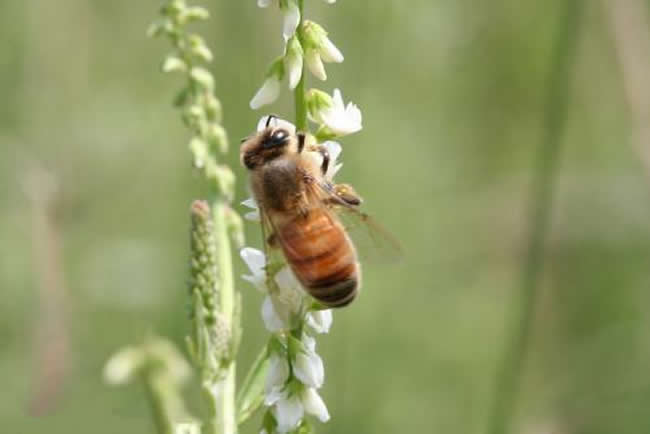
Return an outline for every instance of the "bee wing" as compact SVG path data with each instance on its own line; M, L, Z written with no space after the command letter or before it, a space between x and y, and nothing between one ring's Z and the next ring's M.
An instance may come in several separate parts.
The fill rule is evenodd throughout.
M373 262L390 263L399 261L403 255L400 242L386 229L372 217L359 209L360 202L354 202L337 193L335 186L326 181L317 181L311 184L311 193L319 198L310 202L325 207L338 217L346 231L356 246L358 255L361 259Z

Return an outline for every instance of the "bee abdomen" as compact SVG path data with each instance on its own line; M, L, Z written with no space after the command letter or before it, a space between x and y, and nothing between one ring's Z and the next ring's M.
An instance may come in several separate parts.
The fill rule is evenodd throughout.
M330 307L342 307L348 304L356 297L359 286L359 269L354 248L341 226L334 223L326 213L313 213L300 223L296 222L287 226L282 236L285 241L283 249L288 261L296 276L310 294L321 303Z

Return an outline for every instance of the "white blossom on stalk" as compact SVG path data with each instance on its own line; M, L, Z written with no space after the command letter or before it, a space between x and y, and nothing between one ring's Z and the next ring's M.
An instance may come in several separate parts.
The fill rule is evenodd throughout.
M247 281L252 283L257 289L263 292L267 292L266 283L266 273L265 269L266 265L266 259L264 253L257 249L250 247L246 247L240 250L240 255L248 267L251 274L246 275L242 275L242 278Z
M298 84L302 76L303 64L303 50L297 37L294 35L287 43L286 51L284 60L285 62L285 67L288 73L289 81L289 89L294 90Z
M315 351L314 349L306 345L296 355L292 363L294 376L304 384L311 387L318 388L322 387L324 380L324 368L322 360ZM315 341L312 340L315 347Z
M305 409L301 397L297 394L288 395L286 392L274 405L272 411L277 423L277 431L280 433L286 433L296 428L302 419L303 418Z
M265 105L271 104L279 97L280 91L280 79L276 75L272 75L267 77L263 84L250 101L250 105L251 109L256 110Z
M340 89L335 89L332 97L321 91L313 89L309 91L308 100L308 113L311 120L321 124L328 128L331 132L337 136L342 136L358 132L362 129L362 115L360 110L354 103L350 102L345 106Z
M294 0L285 0L280 2L283 15L283 35L285 42L289 40L295 33L298 26L300 22L300 12L298 7Z
M318 393L315 389L310 387L306 387L302 392L301 396L301 400L303 405L306 412L313 415L318 418L322 422L326 422L330 419L330 415L326 406L324 402Z
M276 128L281 127L287 130L291 134L295 133L296 127L290 122L272 115L272 118L269 122L270 114L265 116L261 117L257 125L257 132L263 131L266 128L267 124Z
M279 397L277 393L281 392L289 378L289 366L286 356L274 352L269 359L269 368L267 376L265 390L267 397L266 399L271 402L275 402L274 397Z
M258 206L255 200L251 197L241 202L241 204L252 210L243 215L246 220L256 222L260 222L261 218Z
M332 323L332 312L330 308L326 310L320 310L308 313L306 319L308 326L312 328L316 333L328 333L331 327Z
M328 78L324 68L323 62L330 62L339 63L343 62L344 57L340 50L337 48L327 36L327 32L319 25L311 21L305 21L304 28L305 44L304 48L305 54L305 59L307 66L314 76L324 81Z

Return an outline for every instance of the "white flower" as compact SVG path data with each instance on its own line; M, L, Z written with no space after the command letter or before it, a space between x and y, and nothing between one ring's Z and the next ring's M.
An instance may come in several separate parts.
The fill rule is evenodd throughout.
M254 110L258 109L263 106L273 103L278 97L280 93L280 80L277 75L270 75L264 82L263 84L251 100L249 106Z
M295 133L296 127L290 122L280 118L273 116L269 123L269 118L272 115L267 115L262 117L259 121L257 125L257 130L258 132L262 131L266 128L267 124L275 128L280 127L284 128L291 134Z
M271 2L271 0L257 0L257 3L258 7L263 8L265 8L269 6Z
M288 266L285 266L276 273L274 279L279 289L279 294L277 294L278 301L285 306L290 312L295 314L301 311L306 295L301 285L298 281L293 272Z
M332 312L330 308L326 310L320 310L308 313L306 318L307 324L317 333L328 333L330 328L332 324Z
M274 333L289 329L289 312L286 306L276 300L275 303L270 295L264 299L261 310L262 316L265 326L270 332Z
M322 422L326 422L330 419L330 415L324 402L318 393L314 388L308 387L302 391L301 395L301 399L304 409L306 412L315 416Z
M327 171L325 175L327 179L331 181L342 166L343 164L337 162L338 157L341 153L342 149L341 145L337 142L333 141L327 141L322 144L328 152L330 160L329 166Z
M314 351L306 347L305 350L299 352L296 356L292 366L294 374L303 384L316 388L320 388L323 384L324 380L324 368L322 360Z
M272 410L278 425L277 429L279 433L286 433L296 428L304 415L304 407L301 398L297 393L290 396L285 396L276 402Z
M310 113L310 117L315 121L324 125L333 133L339 136L351 134L362 130L362 116L361 112L357 106L350 101L345 107L341 93L339 89L335 89L330 104L324 106Z
M323 81L327 80L327 77L321 57L318 51L312 49L306 50L305 60L309 69L314 76Z
M283 35L285 42L294 35L297 28L300 22L300 12L298 7L293 0L288 0L286 3L286 7L281 8L284 16L283 21Z
M266 259L264 253L256 248L246 247L240 250L240 255L250 270L251 275L242 275L242 278L250 282L259 290L263 292L267 292L266 283L266 271L265 273Z
M287 44L286 52L284 60L285 62L285 67L288 72L289 82L289 88L292 90L296 88L302 76L303 62L303 51L298 38L293 36Z
M327 32L319 25L311 21L306 21L304 25L305 43L304 49L305 53L305 59L312 74L321 80L326 80L327 76L322 61L339 63L343 62L344 58L341 52L332 42L327 36Z
M115 385L126 384L131 380L142 365L144 361L145 356L141 350L133 347L126 347L115 354L108 360L104 368L103 375L104 379L108 384Z
M255 222L260 222L261 218L257 204L254 198L251 197L241 202L241 204L253 210L248 212L244 215L244 219Z
M289 377L289 365L287 359L283 356L274 352L270 357L269 362L269 368L266 381L266 400L267 405L272 405L280 397L276 395L283 389Z

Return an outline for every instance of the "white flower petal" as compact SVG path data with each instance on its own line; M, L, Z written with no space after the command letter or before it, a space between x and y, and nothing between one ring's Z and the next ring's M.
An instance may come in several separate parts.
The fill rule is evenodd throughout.
M277 429L279 433L285 433L296 428L304 415L304 410L302 402L299 396L294 395L286 399L282 399L278 401L273 409L274 416L278 424Z
M260 222L261 220L261 216L258 209L254 211L248 212L244 214L244 218L249 221L256 222ZM329 169L328 172L329 174Z
M265 81L262 86L257 92L250 102L250 107L254 110L258 109L263 106L273 103L278 97L280 93L280 83L279 79L275 76L269 76Z
M269 368L266 381L266 387L267 393L271 392L274 388L278 388L282 389L289 377L289 365L286 358L274 352L269 359Z
M331 308L326 310L322 310L311 312L307 315L307 324L317 333L328 333L332 324L333 318Z
M279 118L273 115L269 124L269 118L272 115L267 115L262 117L259 121L257 125L257 132L263 131L266 127L267 123L274 128L281 127L287 130L291 134L295 133L295 125L288 121Z
M280 290L278 297L278 302L284 305L291 313L298 313L301 309L305 294L300 284L294 274L288 266L285 266L275 274L274 279Z
M303 64L303 59L301 55L290 55L286 57L286 66L288 71L289 81L289 89L294 90L298 84L302 76Z
M306 334L304 334L302 338L302 341L305 346L309 351L314 352L315 350L316 342L314 338Z
M264 404L267 406L271 406L280 400L286 398L286 392L280 387L275 386L271 390L266 392L264 399Z
M132 379L137 371L142 365L144 358L144 356L140 350L128 346L112 356L107 362L104 368L103 373L104 380L109 384L114 385L126 384Z
M258 209L258 206L254 198L252 197L249 198L241 202L241 204L249 208L254 209Z
M324 379L324 368L322 360L316 353L312 351L302 352L297 354L293 365L293 372L296 378L300 380L302 383L315 388L319 388L323 385Z
M323 81L327 80L327 76L319 52L312 49L306 50L305 60L309 69L314 76Z
M328 62L340 63L344 61L344 57L340 50L333 44L329 38L325 37L322 42L322 45L319 50L323 61Z
M288 312L278 312L270 296L267 296L264 300L262 306L262 316L267 330L273 333L288 329ZM281 307L281 306L278 302L278 306Z
M345 107L342 96L339 89L335 89L332 98L332 104L328 107L322 109L314 117L324 124L335 134L341 136L357 132L362 129L362 116L361 112L357 106L351 102Z
M300 12L298 7L293 0L289 0L287 3L287 8L283 10L284 15L283 26L283 35L285 42L289 40L295 33L300 21Z
M266 8L267 7L271 4L271 0L257 0L257 3L258 7L262 8Z
M255 285L258 290L265 292L266 290L266 271L265 273L266 259L264 253L256 248L246 247L240 250L240 255L249 269L251 274L247 275L242 275L243 279L248 281Z
M338 111L346 109L345 108L344 102L343 100L341 91L337 88L335 88L332 96L333 108Z
M326 422L330 419L330 415L324 402L320 396L315 389L307 387L303 390L301 394L302 403L304 407L304 411L315 416L322 422Z

